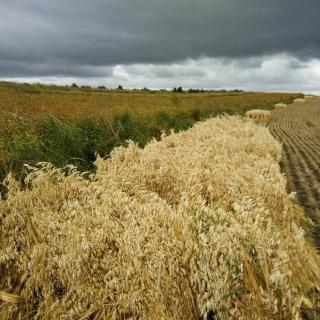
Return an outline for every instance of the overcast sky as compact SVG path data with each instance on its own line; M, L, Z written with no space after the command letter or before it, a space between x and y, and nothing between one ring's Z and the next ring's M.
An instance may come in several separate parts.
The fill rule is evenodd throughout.
M298 91L320 93L320 0L118 0L0 0L0 79L34 82L44 82L66 84L76 82L80 84L99 85L114 87L121 84L125 87L171 88L175 86L202 88L238 88L248 90L275 91Z

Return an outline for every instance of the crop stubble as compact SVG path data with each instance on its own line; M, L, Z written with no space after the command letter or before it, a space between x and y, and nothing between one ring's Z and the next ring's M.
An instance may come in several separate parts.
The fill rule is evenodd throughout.
M286 111L274 111L272 120L269 124L270 131L277 140L283 143L283 154L281 163L282 171L286 174L288 183L288 191L297 193L297 201L304 207L306 214L316 223L315 233L317 246L320 247L320 138L320 98L314 98L316 99L308 100L304 104L296 103L292 104Z

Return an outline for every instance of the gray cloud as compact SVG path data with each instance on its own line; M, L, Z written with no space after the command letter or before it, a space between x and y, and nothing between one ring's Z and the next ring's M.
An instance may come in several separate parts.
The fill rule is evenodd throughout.
M127 88L141 88L145 86L149 88L171 88L179 86L186 88L223 88L230 89L239 88L251 91L265 91L302 92L320 94L320 87L317 86L320 81L320 60L314 59L304 63L304 68L291 68L291 64L299 61L295 57L285 54L278 55L264 56L258 59L262 61L261 66L257 68L242 68L245 64L249 65L252 63L251 58L232 59L218 58L211 58L189 59L182 62L168 65L142 64L118 65L112 68L112 74L108 77L81 77L43 77L14 78L15 80L37 82L68 84L75 82L95 86L103 84L109 87L115 87L121 84ZM183 74L191 74L196 71L199 72L199 77L191 76L183 76Z
M293 60L288 62L288 66L292 69L302 69L307 68L307 64L302 62L298 60Z
M125 67L125 70L132 75L136 75L137 76L143 74L147 78L158 78L169 79L171 78L182 79L186 77L202 78L207 76L207 72L196 65L190 65L190 61L183 61L177 65L177 63L168 65L153 65L155 64L150 65L146 64L142 65L129 65Z
M68 0L43 1L37 0L0 0L0 78L11 80L68 84L75 82L81 84L115 86L121 84L128 87L170 88L180 86L198 88L239 88L247 90L280 91L300 91L320 94L320 89L316 87L320 80L320 21L317 16L320 11L320 0L270 0L266 1L254 0Z
M261 68L261 60L246 60L246 58L286 52L305 62L312 58L320 58L320 21L317 16L320 11L320 0L270 0L266 1L254 0L123 0L56 0L51 2L38 0L2 0L0 4L0 76L65 76L94 77L109 76L108 68L99 71L100 66L138 64L170 64L190 58L195 59L203 57L222 57L236 60L245 68ZM153 76L165 77L172 72L168 69L153 69ZM198 74L194 68L194 76L205 76ZM298 64L293 63L292 68L296 68ZM183 76L192 76L188 72Z
M112 76L112 67L106 66L94 66L78 64L67 64L63 61L57 61L53 60L46 62L33 62L33 63L21 61L14 61L0 60L0 69L2 77L13 77L17 76L17 70L19 70L18 75L22 75L27 77L38 76L57 76L63 77L67 75L71 77L85 77L89 78L110 77Z

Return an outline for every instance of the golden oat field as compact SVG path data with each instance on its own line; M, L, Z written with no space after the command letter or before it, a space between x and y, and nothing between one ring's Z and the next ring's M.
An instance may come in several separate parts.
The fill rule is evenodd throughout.
M0 319L78 319L147 319L302 319L306 316L316 320L319 309L320 257L311 237L315 221L299 195L304 170L315 170L316 160L310 152L317 149L317 144L310 136L315 130L298 137L298 131L306 125L316 124L311 114L317 114L317 98L289 104L300 94L224 92L187 93L123 91L7 84L1 84L1 156L4 179L1 190L0 211ZM296 161L301 153L301 170L294 176L292 160ZM289 107L271 111L277 103L285 103Z

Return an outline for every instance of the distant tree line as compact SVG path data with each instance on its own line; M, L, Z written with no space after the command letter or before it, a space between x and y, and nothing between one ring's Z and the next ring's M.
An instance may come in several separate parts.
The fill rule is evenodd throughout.
M229 93L227 92L236 93L241 93L245 92L245 91L237 89L230 90L224 89L212 89L192 88L186 89L184 90L181 86L177 87L175 87L172 89L150 89L146 87L145 87L141 89L123 89L125 88L121 85L117 85L119 86L116 88L107 88L103 85L100 85L96 87L96 89L105 90L119 90L124 91L122 90L131 91L139 91L152 93L161 92L186 93L211 93L209 92L216 93ZM73 83L71 87L74 88L88 89L92 89L92 87L88 85L82 85L80 86L75 83Z

